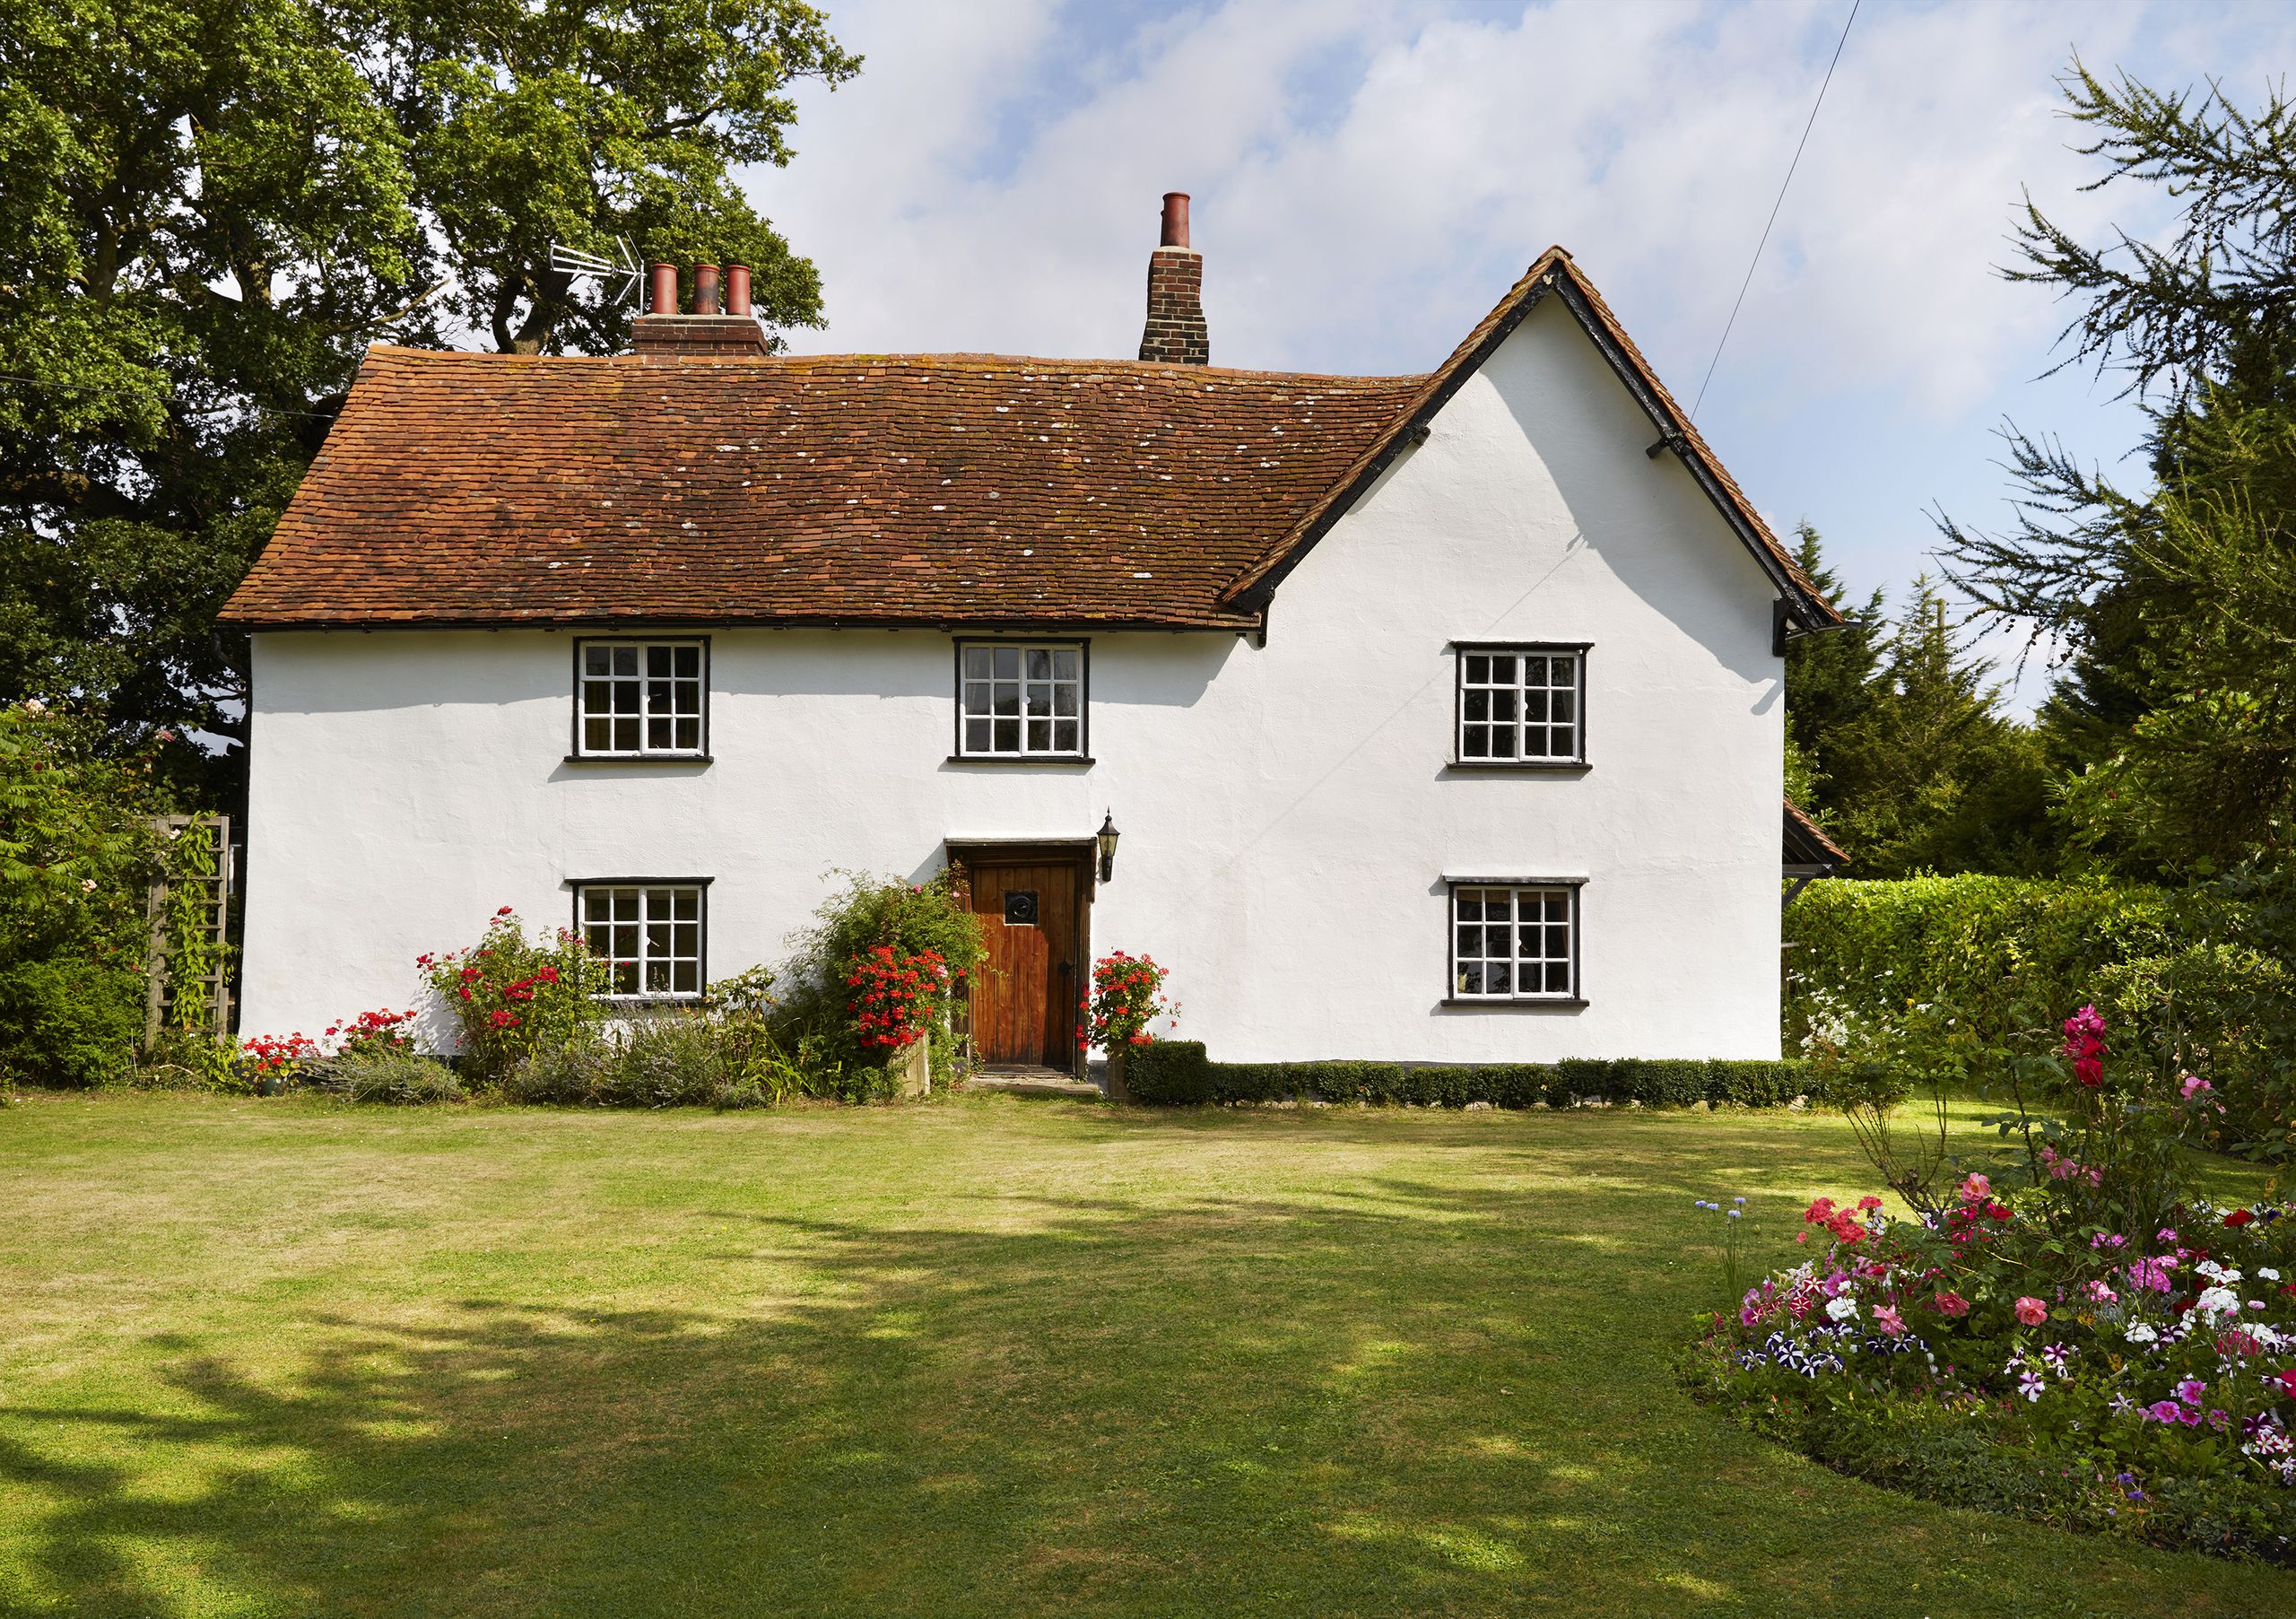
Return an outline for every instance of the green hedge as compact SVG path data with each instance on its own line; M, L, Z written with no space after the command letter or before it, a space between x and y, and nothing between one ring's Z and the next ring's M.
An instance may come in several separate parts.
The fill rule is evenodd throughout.
M1678 1106L1703 1101L1767 1107L1788 1102L1806 1090L1798 1062L1705 1059L1569 1059L1552 1065L1416 1066L1376 1062L1217 1063L1210 1059L1202 1042L1169 1040L1134 1049L1127 1058L1127 1086L1133 1100L1155 1106L1292 1101L1454 1107L1480 1102L1503 1108L1570 1104L1575 1099Z
M1949 1005L1978 1014L2018 999L2063 1016L2099 994L2100 977L2131 962L2170 956L2197 943L2239 941L2256 929L2248 908L2213 890L2174 891L2144 885L1959 875L1886 881L1832 880L1811 884L1785 912L1783 932L1788 949L1787 1038L1794 1045L1830 997L1855 1010L1899 1010L1914 1002Z

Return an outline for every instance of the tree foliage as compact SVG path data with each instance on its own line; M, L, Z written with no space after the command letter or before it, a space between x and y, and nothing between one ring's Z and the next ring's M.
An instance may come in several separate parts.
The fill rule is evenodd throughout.
M2067 115L2092 135L2083 150L2106 166L2092 189L2134 182L2162 189L2178 208L2174 228L2154 240L2118 229L2100 246L2080 241L2028 200L2012 278L2055 288L2075 307L2063 335L2066 361L2118 372L2147 412L2151 491L2132 490L2079 463L2048 436L2005 429L2009 466L2021 489L2017 521L2005 533L1979 532L1941 518L1948 572L1987 615L2032 625L2066 648L2066 661L2041 718L2048 761L2062 779L2062 818L2093 859L2131 875L2187 877L2283 855L2296 802L2296 666L2288 656L2296 622L2296 105L2275 87L2255 112L2238 107L2213 83L2205 92L2161 93L2124 76L2108 84L2077 63L2065 83Z
M624 236L644 257L750 263L760 315L776 327L820 323L819 278L735 186L733 164L787 162L794 81L841 82L859 66L800 0L453 0L414 7L391 0L0 0L0 701L74 694L104 704L119 747L167 727L238 735L247 648L213 622L314 455L370 342L452 346L475 338L516 352L611 352L625 343L631 309L595 283L575 285L548 269L551 242L607 253ZM196 774L204 755L178 742L172 765Z
M1930 579L1916 579L1905 614L1892 622L1880 590L1869 596L1851 628L1790 643L1787 659L1789 796L1797 767L1803 773L1799 802L1846 848L1862 876L1900 876L1918 871L2029 874L2050 866L2056 840L2048 823L2045 773L2037 738L2002 711L2000 689L1948 619L1945 603ZM1825 563L1820 535L1805 523L1798 534L1801 566L1829 596L1841 600L1844 587Z

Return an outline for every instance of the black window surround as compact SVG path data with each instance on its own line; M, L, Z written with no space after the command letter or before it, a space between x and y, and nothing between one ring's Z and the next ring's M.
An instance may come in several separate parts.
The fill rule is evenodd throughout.
M611 987L598 998L621 1005L691 1004L700 999L708 987L709 897L714 877L690 876L601 876L568 879L573 932L589 946L592 927L628 927L643 936L650 929L691 926L696 930L691 952L678 951L675 933L671 934L666 952L649 951L650 938L640 936L630 956L610 947L603 955L613 974L625 959L635 966L637 988L628 991ZM615 890L635 891L641 896L632 919L587 915L587 895ZM670 905L672 915L654 920L648 918L648 891L671 893L691 890L696 897L691 918L676 918L674 900ZM645 982L648 962L664 962L671 988L649 990ZM692 965L691 988L674 988L677 966L690 961Z
M1592 769L1587 755L1587 666L1593 642L1474 640L1450 643L1454 662L1454 720L1447 767L1451 770L1578 774ZM1569 725L1573 746L1567 753L1546 753L1527 757L1468 753L1470 657L1571 659L1571 679L1566 686L1544 685L1535 688L1546 702L1567 694L1571 716L1558 724L1547 717L1526 722L1519 708L1509 722L1518 746L1527 722L1550 733ZM1474 690L1493 694L1485 702L1512 696L1511 701L1519 705L1529 700L1521 683L1521 666L1518 662L1511 689L1483 682ZM1471 722L1487 728L1494 720L1487 709Z
M1583 1008L1587 1005L1581 973L1585 878L1556 876L1445 876L1448 977L1441 1005L1449 1007L1507 1010ZM1561 926L1567 929L1567 949L1556 953L1544 939L1537 955L1525 956L1519 929L1528 925L1545 930L1556 925L1544 917L1530 925L1520 920L1520 901L1526 893L1542 896L1563 895L1565 909ZM1481 913L1471 920L1462 920L1461 893L1469 890L1507 893L1510 910L1505 921L1495 923ZM1525 964L1549 965L1558 961L1568 965L1565 988L1523 991L1518 988ZM1468 992L1463 988L1463 959L1471 969L1483 970L1504 962L1510 981L1507 992ZM1468 930L1503 929L1507 931L1505 955L1492 953L1487 931L1472 954L1462 953Z
M1089 766L1095 762L1090 746L1090 640L1079 638L996 636L953 639L952 747L947 762L968 765ZM1013 711L999 714L995 702L1004 686L1013 686ZM1074 714L1060 712L1063 685L1074 687ZM1062 674L1058 654L1074 654L1074 679ZM1045 674L1036 674L1029 656L1032 651L1046 654ZM1040 695L1045 704L1042 713L1031 713L1030 701ZM1057 745L1073 727L1074 748ZM1015 654L1009 661L996 658L998 650ZM1009 739L1015 746L997 746Z
M572 648L572 695L568 762L593 764L635 763L710 763L711 645L709 636L618 635L575 638ZM655 649L663 651L669 672L657 675L650 670ZM610 667L602 672L591 669L593 649L604 652ZM625 687L637 706L613 707ZM624 738L614 732L631 733L635 746L613 746ZM603 721L608 745L593 746ZM689 667L681 667L680 650L693 652ZM614 659L616 649L631 654L627 659ZM603 697L604 706L591 709Z

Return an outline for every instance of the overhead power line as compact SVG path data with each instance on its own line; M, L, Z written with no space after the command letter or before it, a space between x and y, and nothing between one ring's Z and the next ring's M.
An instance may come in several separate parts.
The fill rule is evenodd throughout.
M1789 165L1713 356L1690 413L1694 421L1736 318L1811 133L1862 0L1853 0L1848 18Z

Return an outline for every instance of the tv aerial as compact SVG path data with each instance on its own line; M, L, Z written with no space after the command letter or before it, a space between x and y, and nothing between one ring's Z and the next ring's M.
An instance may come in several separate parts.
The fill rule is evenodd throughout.
M549 268L574 282L595 281L602 285L619 278L621 286L609 300L610 307L629 298L642 283L642 268L627 237L616 236L616 255L613 259L552 242L550 248Z

